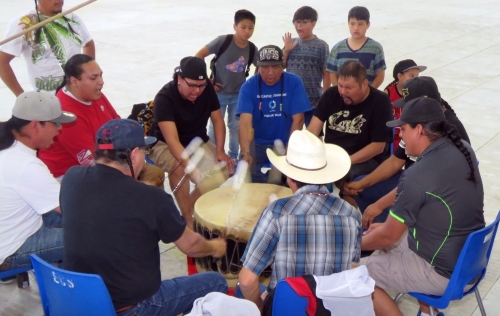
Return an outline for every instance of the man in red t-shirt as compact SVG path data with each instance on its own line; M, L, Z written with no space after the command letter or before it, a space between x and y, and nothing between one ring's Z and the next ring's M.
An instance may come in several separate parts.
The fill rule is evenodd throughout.
M120 118L106 97L101 91L104 83L102 76L102 70L93 58L82 54L77 54L69 59L64 68L65 76L63 85L56 90L56 95L61 102L62 109L76 114L78 118L75 122L64 127L51 147L39 151L39 158L44 162L55 177L61 179L69 168L76 165L89 166L93 163L93 158L95 147L95 136L98 129L105 123L111 120ZM147 164L140 176L141 181L156 185L163 188L164 173L161 169Z

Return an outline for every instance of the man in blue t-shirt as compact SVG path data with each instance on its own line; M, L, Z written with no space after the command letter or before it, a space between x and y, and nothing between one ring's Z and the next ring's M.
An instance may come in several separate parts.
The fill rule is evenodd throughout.
M275 140L279 140L286 146L290 135L293 131L302 129L304 122L304 112L310 111L311 107L303 84L300 78L293 74L284 72L283 63L283 52L278 46L268 45L259 49L257 65L260 71L243 84L240 91L238 101L237 114L240 118L239 131L239 139L241 150L241 159L247 161L251 166L252 182L266 183L268 179L261 171L263 164L267 162L266 149L272 148Z

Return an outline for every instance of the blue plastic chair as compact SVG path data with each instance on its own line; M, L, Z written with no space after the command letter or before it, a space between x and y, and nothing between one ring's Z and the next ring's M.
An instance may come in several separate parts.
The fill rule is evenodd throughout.
M307 299L298 295L284 278L278 281L275 291L273 302L273 310L272 315L277 316L306 315L306 311L308 304Z
M25 267L12 270L8 270L6 271L0 272L0 279L23 273L25 273L33 269L32 265ZM26 287L29 286L29 279ZM23 288L25 287L22 287L18 285L18 287Z
M447 287L443 295L439 296L427 295L413 292L407 293L410 295L430 306L431 316L434 316L434 308L442 309L447 308L452 300L460 300L464 296L474 292L482 315L486 315L477 286L484 277L494 242L500 219L500 211L496 219L493 223L482 229L472 233L468 237L461 252ZM477 277L479 275L481 276L468 291L464 293L463 291L467 284Z
M53 266L44 261L36 255L31 255L31 259L41 298L42 305L45 316L71 315L75 316L92 315L101 316L116 315L110 296L102 279L99 275L73 272L67 271Z

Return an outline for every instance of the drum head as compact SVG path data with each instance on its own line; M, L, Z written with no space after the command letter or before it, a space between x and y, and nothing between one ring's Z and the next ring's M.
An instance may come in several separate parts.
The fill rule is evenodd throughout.
M259 218L263 210L270 202L270 197L275 195L279 198L287 197L292 195L291 189L285 187L269 184L265 184L245 183L238 192L235 192L231 186L218 188L203 195L196 201L194 213L195 221L209 231L223 231L226 238L244 241L248 241Z

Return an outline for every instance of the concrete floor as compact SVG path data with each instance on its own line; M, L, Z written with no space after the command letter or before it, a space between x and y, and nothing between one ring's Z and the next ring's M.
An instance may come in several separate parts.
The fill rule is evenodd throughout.
M366 5L371 13L371 26L367 34L383 44L388 69L383 87L391 81L392 67L400 60L409 58L429 67L424 74L436 78L442 97L450 103L465 126L478 157L485 189L485 216L487 224L492 222L500 207L500 187L498 183L500 147L500 106L497 102L500 79L500 1L484 0L467 1L461 0L424 0L403 2L394 0L354 1L315 1L307 3L318 10L320 17L314 32L331 46L349 35L346 21L348 9L356 5ZM188 0L182 1L151 0L147 1L119 0L100 0L78 11L95 39L97 51L97 60L104 72L105 86L103 90L120 115L127 117L132 105L152 99L160 88L170 80L174 68L182 57L192 55L217 35L232 33L233 13L242 8L250 9L257 17L257 26L252 41L259 47L268 44L282 45L281 36L286 32L295 32L291 20L294 12L304 2L293 0L269 3L268 1L214 0L209 2ZM36 284L32 278L31 288L20 290L14 285L0 285L0 315L43 315ZM493 252L487 275L479 287L488 315L500 315L500 263L499 242ZM161 245L162 273L164 278L186 274L185 256L172 245ZM23 13L33 6L32 1L0 0L0 34L4 33L10 19ZM454 303L444 312L448 315L480 315L473 295ZM0 82L0 121L9 119L15 96ZM20 81L26 89L30 88L23 60L15 59L12 64ZM416 301L405 296L399 305L405 315L415 315L418 309ZM65 10L81 2L76 0L66 0Z

